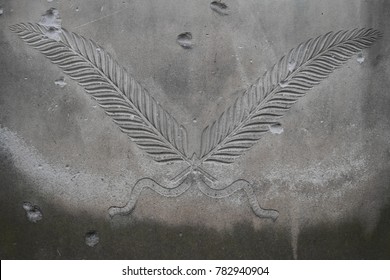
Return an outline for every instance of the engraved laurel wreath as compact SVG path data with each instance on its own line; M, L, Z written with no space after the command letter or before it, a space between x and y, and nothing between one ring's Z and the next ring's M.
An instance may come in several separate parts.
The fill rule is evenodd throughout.
M315 85L318 84L355 54L368 47L383 35L378 31L364 28L347 31L331 32L305 42L293 49L252 85L227 109L210 125L203 130L199 155L189 155L187 149L187 130L177 122L174 117L167 113L145 89L99 45L92 41L62 28L59 41L47 37L48 28L38 24L22 23L9 27L24 41L41 52L89 93L120 128L134 142L158 163L184 162L188 166L172 179L172 186L166 187L149 178L141 178L133 187L129 201L124 207L112 207L108 210L111 217L118 214L128 214L132 212L143 189L149 188L164 196L173 197L181 195L193 185L194 176L203 182L197 185L201 192L210 197L219 198L227 197L240 190L244 190L248 198L251 208L258 217L276 219L280 213L275 210L261 208L254 192L254 186L244 179L240 179L225 187L219 186L218 180L205 170L203 163L212 162L219 164L229 164L248 150L283 116L296 101Z

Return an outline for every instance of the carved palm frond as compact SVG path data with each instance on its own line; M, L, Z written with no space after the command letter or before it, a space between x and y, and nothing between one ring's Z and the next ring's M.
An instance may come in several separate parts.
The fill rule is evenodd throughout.
M276 64L273 68L251 86L215 121L203 130L201 141L200 162L216 162L229 164L253 146L264 134L270 130L270 126L276 124L276 120L284 115L296 101L315 85L318 84L337 68L343 64L355 54L365 48L370 46L375 41L382 36L380 32L370 29L362 29L349 31L331 32L310 40L293 49Z
M185 128L179 125L175 119L163 109L147 91L127 73L126 69L122 67L101 47L95 43L65 29L61 30L59 41L53 40L44 35L50 30L38 24L22 23L10 27L11 31L15 32L29 45L37 49L58 66L89 93L121 129L125 133L143 150L147 152L156 162L189 161L187 155L187 134Z

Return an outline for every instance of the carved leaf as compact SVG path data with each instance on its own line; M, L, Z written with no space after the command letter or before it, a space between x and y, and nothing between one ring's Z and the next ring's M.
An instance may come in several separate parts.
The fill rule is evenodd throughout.
M155 161L160 162L187 161L187 134L185 128L179 125L175 119L163 109L147 91L127 73L126 69L122 67L101 47L92 41L63 29L60 35L60 41L51 40L46 36L48 29L38 24L22 23L10 27L11 31L15 32L29 45L39 50L55 64L59 66L63 71L82 86L99 104L121 129L125 133L142 149L148 153Z
M337 68L359 51L370 46L376 40L382 36L380 32L372 29L362 29L349 31L330 32L325 35L309 40L293 49L274 66L272 70L259 79L236 100L234 104L221 114L219 118L202 131L200 161L207 162L231 163L244 152L251 148L264 134L270 130L270 126L277 124L276 120L284 115L296 101L315 85L318 84Z

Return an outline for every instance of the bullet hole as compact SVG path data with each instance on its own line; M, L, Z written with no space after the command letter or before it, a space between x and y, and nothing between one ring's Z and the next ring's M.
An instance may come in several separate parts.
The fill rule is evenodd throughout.
M177 42L182 48L187 49L191 49L193 47L192 38L192 34L189 32L184 32L186 33L182 33L177 36Z
M99 239L98 232L94 230L90 231L88 231L85 235L85 244L88 246L92 247L96 246L99 242Z
M65 78L64 77L60 77L60 78L54 81L55 85L57 85L62 88L66 86L68 84L65 82Z
M269 129L272 134L279 134L283 133L284 130L282 126L280 125L282 124L277 123L275 124L273 124L269 126Z
M228 15L229 13L228 7L225 3L218 1L214 1L210 3L210 8L214 11L220 15Z
M36 223L41 220L42 220L42 213L40 209L37 205L34 205L29 202L24 202L22 206L23 208L26 212L26 216L29 222Z
M357 61L360 65L361 64L363 63L365 59L362 52L359 52L357 55Z

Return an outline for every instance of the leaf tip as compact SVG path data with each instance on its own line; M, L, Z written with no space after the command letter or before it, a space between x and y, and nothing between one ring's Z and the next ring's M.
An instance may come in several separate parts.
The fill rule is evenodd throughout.
M382 31L376 30L375 31L377 38L377 39L381 39L384 35Z
M10 25L9 27L10 31L15 32L17 32L18 28L19 30L19 25L17 24L13 24L15 25Z

